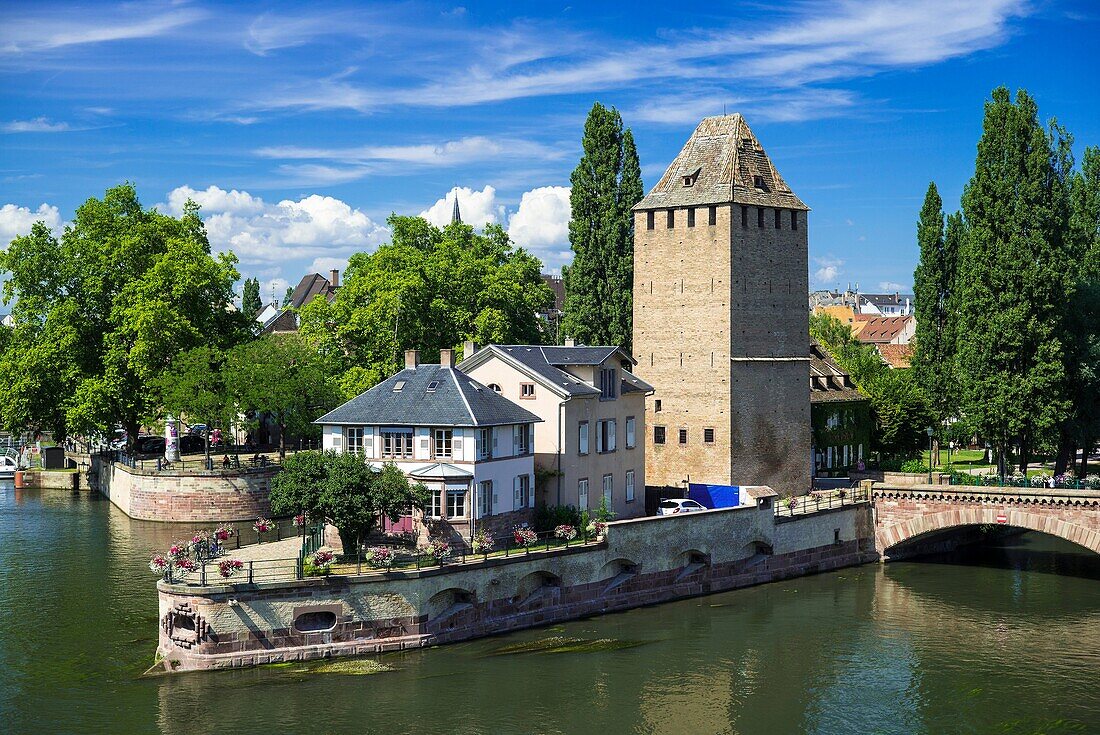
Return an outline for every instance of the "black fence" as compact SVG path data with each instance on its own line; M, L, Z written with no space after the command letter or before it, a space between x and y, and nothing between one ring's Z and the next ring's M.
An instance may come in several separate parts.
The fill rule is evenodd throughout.
M870 494L866 488L839 489L832 491L814 491L807 495L778 498L775 507L775 517L780 518L788 518L805 515L836 508L869 502Z

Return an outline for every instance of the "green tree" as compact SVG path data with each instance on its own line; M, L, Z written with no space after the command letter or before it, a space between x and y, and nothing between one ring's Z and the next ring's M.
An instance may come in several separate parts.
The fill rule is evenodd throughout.
M244 281L242 296L242 312L247 319L252 320L259 314L263 307L258 279L254 278L249 278Z
M962 411L978 432L996 446L999 472L1004 474L1006 450L1018 445L1021 468L1026 468L1033 447L1051 437L1068 413L1062 319L1064 300L1073 299L1074 289L1064 240L1068 144L1065 132L1053 124L1049 133L1039 124L1036 102L1022 89L1013 101L1006 87L996 89L986 107L974 174L965 189L962 202L966 225L958 259L959 327L957 342Z
M354 553L384 515L395 522L410 509L423 509L429 500L429 490L422 483L410 483L405 475L392 464L388 464L380 471L373 470L355 453L323 452L301 452L287 459L282 470L272 482L271 499L273 512L283 514L304 512L314 518L323 518L337 527L345 554Z
M640 166L631 130L624 131L621 116L614 108L609 109L597 102L592 107L585 123L582 143L583 154L571 177L569 240L574 257L572 265L562 269L566 293L562 331L585 344L619 345L630 351L632 342L633 231L631 208L643 198Z
M201 346L182 352L174 357L168 370L156 378L154 382L161 396L164 409L177 417L186 416L193 423L197 420L205 425L204 437L205 457L209 462L210 454L210 433L213 428L227 422L233 418L223 373L224 353L215 347Z
M197 206L189 202L179 219L142 207L132 185L110 188L101 199L89 199L77 209L73 222L58 239L40 222L25 236L16 238L0 257L0 272L8 277L3 289L6 304L15 301L11 312L16 324L0 360L5 379L0 386L0 418L6 429L18 431L27 428L50 430L59 438L72 433L101 434L120 422L134 438L144 420L154 418L161 401L154 382L179 351L206 344L226 348L244 335L243 316L229 308L237 275L233 254L212 255Z
M553 303L553 293L540 277L541 261L511 243L502 227L489 224L481 235L468 225L456 222L440 230L421 218L391 216L388 221L393 233L392 241L371 254L361 253L351 256L343 284L332 303L321 297L302 307L299 333L339 370L339 382L347 396L357 395L400 368L403 350L418 348L426 361L436 360L440 349L453 349L469 338L480 343L542 343L543 335L537 312Z
M340 401L340 393L331 372L331 368L317 351L296 334L267 335L249 343L241 344L228 352L225 369L227 388L238 413L254 416L254 422L268 418L278 428L280 456L285 456L287 435L311 433L315 429L312 422Z
M287 307L290 303L293 295L294 289L292 286L288 286L286 290L281 304L283 307Z
M953 284L949 280L953 265L946 249L944 216L941 199L934 183L930 183L918 222L917 235L920 257L914 276L916 329L914 337L915 346L912 364L915 378L929 398L937 419L941 423L952 415L951 393L954 383L954 331L949 303Z

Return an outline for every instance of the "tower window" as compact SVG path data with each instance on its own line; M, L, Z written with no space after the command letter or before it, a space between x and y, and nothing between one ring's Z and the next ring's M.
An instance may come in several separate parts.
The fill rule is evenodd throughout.
M686 445L688 441L688 431L685 427L678 430L678 440L680 445Z
M715 432L714 428L704 428L703 432L704 438L704 443L710 444L714 443L715 437Z
M708 209L708 214L709 220L708 222L709 226L716 226L716 220L717 206L710 206Z
M668 209L666 215L666 228L670 229L674 228L675 218L675 209Z
M775 229L780 230L781 228L781 217L782 211L778 208L774 210L774 219Z
M741 209L741 224L742 228L748 228L748 207L742 204Z
M758 215L757 220L758 228L763 229L765 225L764 224L764 210L762 207L758 207L757 210Z
M695 208L687 208L687 228L695 228Z
M693 186L697 179L701 171L701 168L697 168L695 171L690 174L682 176L683 184L685 187L689 187Z
M798 214L796 210L791 210L790 214L791 228L793 231L798 229Z
M653 230L654 228L655 212L651 210L646 212L647 226L647 230Z
M662 399L655 399L654 404L654 412L662 412Z
M654 426L654 435L653 433L654 444L662 445L665 444L666 436L666 431L664 426Z
M757 189L766 192L770 191L769 190L763 176L758 175L754 175L753 180L753 186Z

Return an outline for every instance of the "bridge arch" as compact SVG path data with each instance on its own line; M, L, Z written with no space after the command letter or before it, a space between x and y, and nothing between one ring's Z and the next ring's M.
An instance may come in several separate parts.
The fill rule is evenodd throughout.
M876 541L879 552L887 558L891 549L904 542L937 531L976 525L997 525L1032 530L1061 538L1100 555L1100 531L1059 519L1053 515L1029 512L1024 510L974 506L917 516L891 525L880 526L876 531Z

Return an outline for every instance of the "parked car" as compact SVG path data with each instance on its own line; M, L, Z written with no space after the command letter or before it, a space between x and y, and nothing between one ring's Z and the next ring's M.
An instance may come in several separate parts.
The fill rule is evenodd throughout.
M657 515L669 515L681 513L695 512L707 510L707 508L694 500L686 499L663 499L658 503Z

